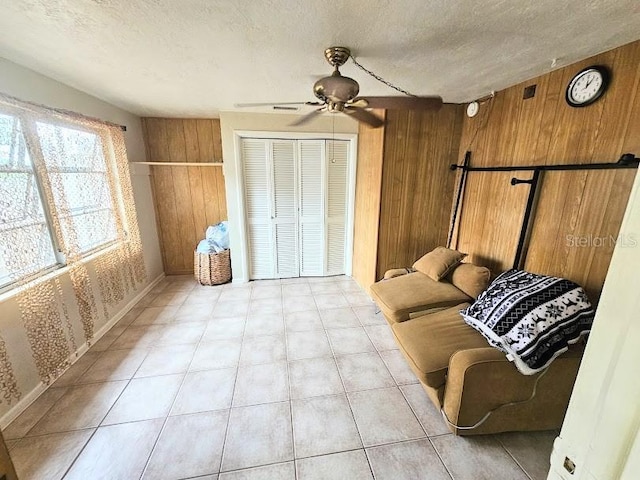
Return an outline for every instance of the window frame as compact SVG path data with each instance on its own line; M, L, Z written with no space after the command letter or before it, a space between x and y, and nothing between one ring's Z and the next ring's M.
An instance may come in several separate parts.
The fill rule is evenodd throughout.
M42 144L36 128L38 122L57 127L72 129L96 136L100 142L105 165L105 172L92 172L96 173L104 173L109 194L111 198L111 208L104 208L110 211L116 225L116 237L94 247L79 253L79 261L84 262L92 259L116 247L121 240L118 236L117 225L119 221L123 223L124 242L128 242L128 235L122 203L122 193L118 176L117 167L114 156L111 135L104 135L100 127L92 128L77 122L72 119L60 118L58 113L50 115L43 113L34 114L12 105L0 104L0 114L16 117L20 124L27 152L32 165L34 181L38 192L40 202L44 215L44 221L51 243L56 263L15 279L10 277L8 282L0 283L0 296L2 297L15 291L26 284L34 283L45 277L60 275L68 269L69 263L56 236L54 229L54 217L58 217L58 208L54 199L48 200L45 191L42 178L38 170L38 164L42 165L46 164L42 148ZM105 136L109 141L109 145L105 145ZM79 169L77 173L87 173Z

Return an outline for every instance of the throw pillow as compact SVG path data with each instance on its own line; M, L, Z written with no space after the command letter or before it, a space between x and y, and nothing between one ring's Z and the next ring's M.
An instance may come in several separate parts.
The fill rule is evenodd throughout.
M428 276L434 280L439 281L443 278L457 265L462 261L466 254L443 247L439 247L426 254L414 263L413 268L418 271Z
M469 263L459 263L447 276L447 280L460 290L469 296L475 299L488 287L490 278L490 272L488 268L479 266Z

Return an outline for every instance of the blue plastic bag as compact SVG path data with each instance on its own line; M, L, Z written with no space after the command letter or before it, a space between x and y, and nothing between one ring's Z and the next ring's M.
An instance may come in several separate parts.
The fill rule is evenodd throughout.
M206 231L206 240L210 243L212 248L218 253L229 248L229 244L228 223L226 220L215 225L208 227Z

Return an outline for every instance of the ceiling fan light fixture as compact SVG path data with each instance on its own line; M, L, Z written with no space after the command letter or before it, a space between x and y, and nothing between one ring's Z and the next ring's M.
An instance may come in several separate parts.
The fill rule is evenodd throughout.
M323 112L348 114L352 118L373 128L377 128L383 126L385 121L366 109L409 110L438 110L442 105L442 100L439 96L422 97L414 95L396 86L359 64L351 54L350 50L345 47L334 46L325 50L325 60L334 67L332 74L316 81L313 87L313 93L320 102L295 102L276 104L281 106L292 105L305 105L322 107L306 114L291 124L293 126L300 126L314 119ZM339 67L345 64L350 57L356 66L380 82L405 95L397 96L358 97L359 85L356 80L344 76L339 72ZM240 106L257 106L265 104L245 104Z
M336 69L332 75L322 78L316 82L315 82L313 90L316 97L322 100L330 100L334 102L347 102L357 96L359 91L359 85L356 81L349 77L342 76L336 67Z

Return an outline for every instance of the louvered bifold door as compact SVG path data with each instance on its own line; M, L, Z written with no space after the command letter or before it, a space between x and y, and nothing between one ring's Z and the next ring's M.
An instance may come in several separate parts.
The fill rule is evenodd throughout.
M263 139L250 139L244 138L242 142L242 151L247 233L250 279L257 279L275 278L275 246L273 242L272 197L270 157L270 145L268 141Z
M325 180L325 140L302 140L298 142L299 166L299 224L300 246L300 276L324 276L324 197L323 193Z
M339 275L345 272L346 219L347 209L347 191L349 152L349 141L326 141L326 175L327 179L326 198L326 210L325 221L326 229L325 236L326 248L325 275Z
M273 219L274 223L273 240L275 246L276 266L275 270L276 278L286 278L299 276L298 256L298 228L297 205L297 178L296 145L295 141L289 140L272 140L271 144L273 185Z

